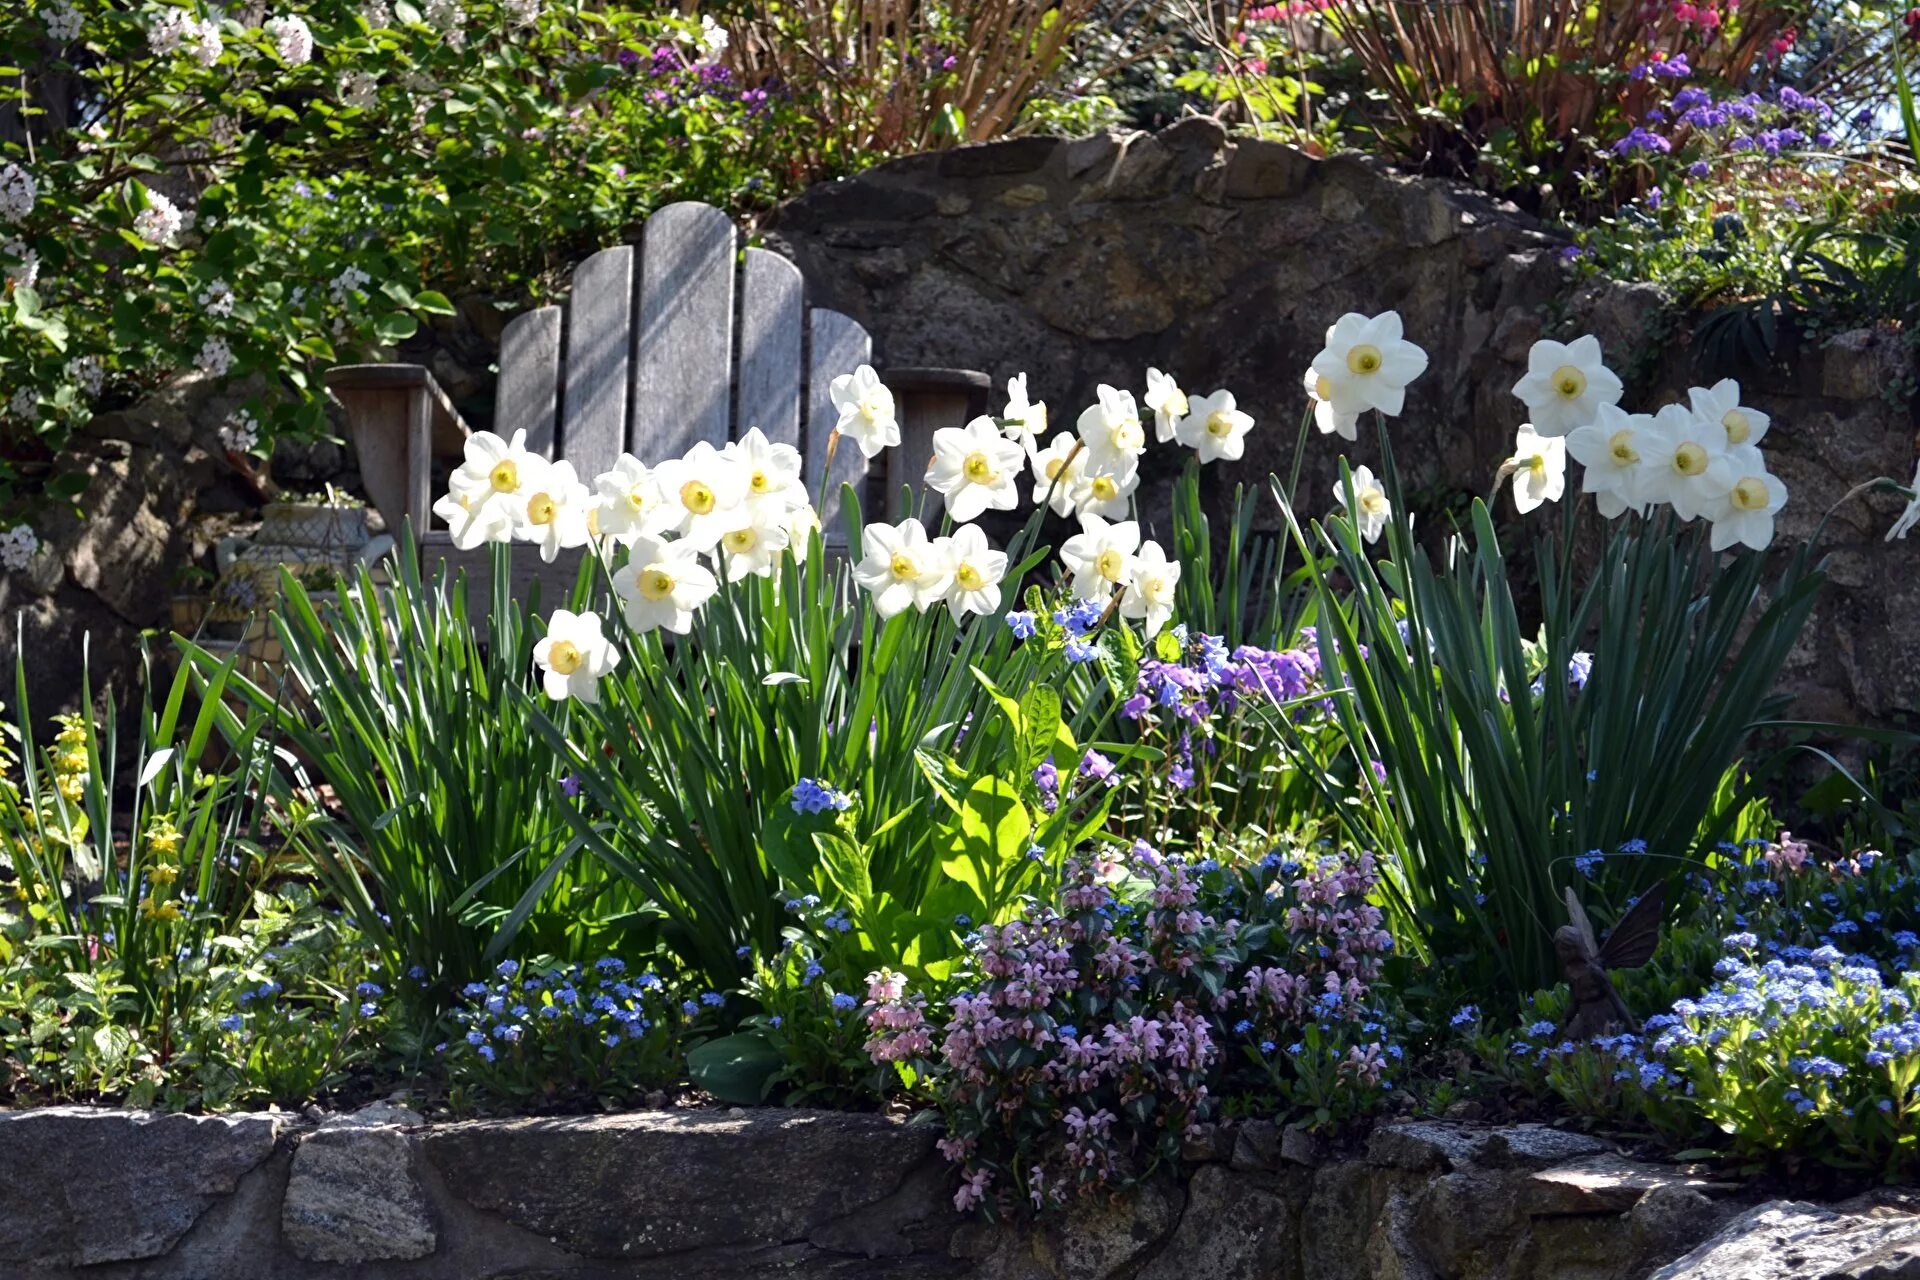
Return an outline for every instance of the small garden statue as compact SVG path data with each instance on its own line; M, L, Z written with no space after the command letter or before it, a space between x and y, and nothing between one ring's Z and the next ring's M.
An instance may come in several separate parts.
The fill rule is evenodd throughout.
M1561 1039L1579 1042L1624 1029L1637 1034L1642 1029L1617 992L1609 976L1611 970L1637 968L1651 957L1657 944L1664 905L1664 884L1657 884L1637 899L1601 944L1597 942L1590 921L1571 887L1564 891L1571 922L1555 931L1555 947L1570 990L1572 1009L1560 1033Z

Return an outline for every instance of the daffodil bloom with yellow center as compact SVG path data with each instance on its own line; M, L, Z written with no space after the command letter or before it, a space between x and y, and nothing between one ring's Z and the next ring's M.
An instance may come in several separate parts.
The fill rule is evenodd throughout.
M1640 446L1642 434L1653 426L1652 415L1629 413L1612 404L1598 406L1594 421L1571 431L1566 438L1566 452L1582 466L1581 492L1594 494L1599 513L1610 520L1649 501L1641 496L1643 485Z
M1352 514L1363 539L1369 543L1377 541L1391 516L1391 507L1387 494L1368 467L1363 466L1352 470L1351 477L1353 500ZM1337 479L1334 485L1335 497L1343 508L1348 505L1347 486Z
M1076 424L1077 431L1088 452L1090 463L1096 466L1118 466L1135 459L1144 451L1146 439L1137 405L1131 392L1100 384L1097 388L1097 402L1082 412Z
M1087 452L1076 435L1060 431L1047 447L1034 453L1030 460L1030 468L1034 479L1032 500L1037 504L1045 503L1059 516L1071 516L1076 509L1076 493L1079 479L1087 469Z
M1712 462L1728 452L1721 424L1701 420L1686 405L1668 405L1655 414L1650 428L1635 435L1635 446L1641 457L1641 496L1644 502L1667 502L1684 521L1704 515L1717 496L1706 477Z
M1238 460L1243 456L1246 437L1254 422L1252 417L1239 409L1231 391L1219 390L1193 401L1190 412L1176 427L1176 437L1180 443L1193 450L1201 463Z
M741 509L743 521L722 535L718 548L729 578L737 579L747 576L769 577L791 541L790 512L782 503L750 503Z
M868 524L862 530L862 557L853 570L856 582L871 594L876 612L883 619L890 618L911 606L923 611L944 598L953 578L952 566L945 554L931 542L921 521L910 517L894 525Z
M1332 403L1333 385L1324 375L1309 366L1303 377L1303 388L1307 393L1312 410L1314 423L1322 434L1337 434L1348 441L1357 441L1358 413L1340 413Z
M670 541L644 534L633 542L627 563L614 573L612 585L628 625L638 633L658 628L685 635L691 628L694 612L716 593L719 584L712 572L699 562L695 548L685 540Z
M1551 340L1537 341L1529 351L1528 371L1515 385L1512 393L1526 404L1535 433L1546 438L1558 438L1596 421L1601 406L1617 405L1624 389L1620 379L1605 365L1599 340L1587 334L1565 344Z
M804 503L807 496L801 479L802 461L798 448L790 444L773 442L758 428L753 428L724 448L721 454L737 465L746 478L746 502L750 505L772 504L785 511Z
M1139 466L1135 460L1127 459L1116 468L1114 464L1091 464L1079 469L1071 488L1072 510L1079 514L1093 514L1109 520L1123 519L1129 514L1129 503L1140 484Z
M869 365L861 365L854 373L834 378L829 387L830 399L838 414L836 430L856 444L864 456L870 459L901 442L894 396Z
M1546 502L1558 500L1564 495L1567 453L1565 440L1539 436L1529 424L1522 424L1516 433L1515 451L1507 464L1512 467L1512 486L1516 508L1523 514L1529 513Z
M1705 421L1721 425L1727 446L1757 445L1770 427L1770 415L1741 403L1741 388L1735 379L1723 379L1710 388L1692 387L1689 391L1689 406L1697 417Z
M664 527L678 534L698 552L712 550L726 531L742 524L750 477L736 458L730 457L705 440L695 444L682 458L661 463L654 471L672 513Z
M1135 557L1131 580L1121 600L1120 611L1122 617L1144 621L1146 638L1152 639L1170 619L1174 610L1177 589L1182 567L1177 561L1169 560L1164 551L1156 542L1148 541L1141 545Z
M937 429L933 436L933 456L927 472L927 487L943 495L949 515L957 522L971 521L987 510L1013 510L1018 504L1018 481L1028 458L1019 443L1005 438L992 418L981 415L962 427Z
M951 580L943 599L956 623L968 614L991 615L999 610L1002 599L1002 583L1008 567L1007 554L992 547L983 531L975 524L960 526L951 537L935 540L934 551L951 569Z
M1147 372L1147 390L1143 403L1155 414L1156 442L1166 443L1174 439L1177 423L1191 412L1190 400L1173 377L1157 369L1149 368Z
M670 520L678 518L678 511L669 512L668 503L652 470L631 453L623 453L610 470L597 476L594 482L595 498L591 530L596 535L627 543L644 534L659 532Z
M1111 598L1116 588L1126 586L1132 579L1135 555L1141 544L1140 527L1136 521L1109 522L1098 515L1082 514L1081 531L1067 539L1060 549L1061 560L1071 574L1070 588L1075 598L1103 602Z
M434 504L433 513L446 524L455 547L467 551L489 542L508 542L527 521L529 504L536 494L548 489L549 461L526 448L524 429L507 441L490 432L474 432L465 442L462 464L449 477L449 491Z
M1701 485L1711 496L1705 504L1703 514L1712 524L1709 546L1716 552L1743 545L1757 551L1765 550L1773 540L1776 516L1789 497L1785 484L1766 470L1764 459L1755 447L1747 446L1713 459Z
M620 651L603 635L601 618L596 614L556 610L546 621L546 634L535 646L533 655L536 666L542 671L542 688L548 698L555 701L574 699L590 705L598 702L600 681L620 662Z
M578 481L572 463L563 460L546 467L537 488L524 496L522 505L516 513L514 532L516 539L537 545L543 562L552 563L562 550L583 546L590 537L588 517L594 510L593 498L586 486Z
M1348 312L1327 330L1325 347L1312 360L1313 392L1331 404L1339 422L1371 409L1392 417L1403 411L1405 388L1425 371L1429 359L1421 348L1404 338L1401 319L1397 312L1389 311L1373 317Z

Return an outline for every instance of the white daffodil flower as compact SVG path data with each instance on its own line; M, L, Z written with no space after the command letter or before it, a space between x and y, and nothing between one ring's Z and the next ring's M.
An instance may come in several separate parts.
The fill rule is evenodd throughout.
M1604 363L1599 341L1591 335L1584 335L1569 344L1543 339L1533 344L1528 356L1528 371L1515 385L1512 393L1526 404L1536 433L1548 437L1561 437L1596 420L1599 406L1617 404L1624 390L1621 381Z
M813 536L823 530L819 514L810 502L804 502L789 513L787 525L789 541L788 545L793 548L796 558L804 560L809 553L809 545Z
M594 512L594 496L578 479L571 463L563 460L551 464L546 470L538 488L515 514L514 536L537 545L543 563L553 563L561 550L583 546L590 540L589 518Z
M632 453L623 453L610 470L596 477L594 483L596 502L590 527L595 536L611 537L624 544L629 544L639 536L656 533L671 519L665 497L654 473Z
M945 497L947 511L957 523L973 520L986 510L1013 510L1018 504L1018 482L1028 457L1019 444L1004 437L992 417L980 416L961 427L942 428L933 432L933 457L926 476L928 487Z
M1507 462L1512 468L1512 483L1515 505L1521 514L1529 513L1546 502L1560 500L1565 488L1567 451L1565 439L1540 436L1530 424L1523 424L1517 429L1514 453Z
M1137 405L1131 392L1100 384L1097 388L1098 401L1081 413L1075 425L1093 463L1117 462L1137 457L1144 451L1146 440Z
M1920 525L1920 464L1917 464L1912 483L1908 488L1909 500L1906 506L1885 535L1885 541L1904 540L1910 530Z
M1047 406L1044 401L1033 401L1028 398L1027 376L1024 372L1009 378L1007 403L1003 417L1008 424L1004 429L1008 438L1020 444L1024 452L1030 457L1038 451L1040 439L1044 437L1048 426Z
M855 580L873 596L876 611L883 620L901 612L910 605L923 611L943 598L952 579L952 568L943 550L932 543L919 520L909 517L895 525L869 524L862 529L862 559L854 569Z
M830 398L839 415L835 430L853 441L869 459L900 443L900 432L894 396L869 365L861 365L854 373L834 378L830 385Z
M1598 512L1609 520L1645 505L1642 458L1639 449L1640 435L1652 427L1653 417L1648 414L1630 414L1613 404L1599 405L1596 420L1569 433L1565 440L1567 452L1583 466L1581 492L1594 494Z
M469 551L487 542L508 541L531 496L542 488L550 464L544 457L525 449L525 430L520 430L508 441L491 432L478 432L467 437L462 465L450 475L448 496L435 504L434 512L447 522L456 548Z
M654 471L667 502L668 514L665 528L678 534L697 551L709 551L726 531L738 525L749 481L745 469L707 441L699 441L682 458L661 463Z
M1189 398L1171 375L1150 367L1147 372L1147 390L1143 403L1155 414L1155 440L1160 443L1165 443L1175 438L1176 426L1191 410Z
M1129 501L1141 483L1137 460L1125 459L1106 465L1088 464L1075 469L1070 495L1072 510L1080 514L1093 514L1109 520L1125 519L1129 512Z
M951 571L951 580L943 598L956 624L967 614L989 615L998 611L1002 598L1002 584L1009 562L1007 554L992 547L983 531L975 524L960 526L951 537L937 540L935 544Z
M1303 375L1303 385L1312 406L1314 423L1322 434L1337 434L1349 441L1357 441L1358 413L1340 414L1331 402L1332 384L1310 366Z
M792 537L789 508L776 501L747 502L736 511L737 525L720 536L715 550L724 560L729 578L737 579L749 575L764 577L770 576Z
M1368 467L1362 466L1352 471L1351 479L1355 505L1355 510L1351 513L1364 540L1369 543L1377 541L1391 515L1391 508L1387 494ZM1334 495L1344 509L1347 503L1346 487L1337 479L1334 485Z
M1120 612L1124 618L1145 620L1145 637L1152 640L1170 619L1174 610L1176 591L1183 567L1177 562L1169 560L1161 547L1155 541L1145 541L1135 556L1133 576L1121 599Z
M802 478L802 457L794 445L771 442L757 426L723 448L720 453L740 470L746 481L745 501L750 504L775 503L786 509L807 501Z
M1191 411L1176 425L1176 437L1180 443L1194 450L1199 461L1204 464L1218 460L1237 461L1243 456L1245 437L1253 425L1253 417L1238 409L1231 391L1219 390L1210 395L1199 397L1191 402Z
M1789 495L1784 483L1767 471L1757 449L1751 447L1717 457L1709 466L1705 488L1716 496L1710 500L1703 513L1711 522L1710 548L1717 552L1741 543L1758 552L1767 549L1774 536L1775 515L1785 504Z
M452 489L433 504L432 513L449 528L454 545L462 550L471 550L490 542L511 541L513 527L512 508L503 504L483 502L485 491L464 492Z
M599 696L598 681L620 663L621 653L602 633L601 618L596 614L556 610L546 622L546 635L534 646L533 657L542 674L543 689L549 700L560 701L572 698L589 705L597 704Z
M1030 460L1034 480L1033 499L1036 505L1045 503L1059 516L1068 516L1074 513L1077 482L1086 470L1087 452L1076 435L1060 431L1046 448L1035 453Z
M1061 559L1073 575L1071 588L1076 598L1103 602L1111 598L1114 591L1131 583L1134 571L1135 554L1141 545L1140 527L1136 521L1109 522L1098 515L1085 514L1081 516L1082 531L1067 539L1060 551Z
M613 574L612 587L621 604L626 623L638 633L660 628L683 635L690 631L694 614L719 588L713 573L698 561L695 548L686 541L670 541L644 534L633 542L628 562Z
M1717 422L1724 428L1727 446L1748 444L1757 445L1764 436L1770 424L1770 415L1740 403L1741 389L1735 379L1723 379L1710 388L1693 387L1689 389L1689 408L1704 421Z
M1327 330L1325 347L1312 361L1312 371L1325 383L1325 399L1341 417L1354 417L1370 408L1392 417L1403 411L1405 388L1425 371L1429 359L1422 348L1404 339L1401 316L1394 310L1370 318L1356 313L1347 313Z
M1713 461L1727 452L1722 425L1701 420L1686 406L1671 403L1655 413L1651 426L1635 435L1642 461L1640 496L1643 503L1667 502L1684 521L1699 517L1719 494L1714 492L1707 473Z

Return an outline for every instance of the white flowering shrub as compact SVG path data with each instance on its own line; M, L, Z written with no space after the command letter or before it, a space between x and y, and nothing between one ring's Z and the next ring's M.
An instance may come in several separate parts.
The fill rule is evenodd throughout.
M0 65L21 68L1 109L25 131L0 129L0 512L30 513L35 500L75 498L84 480L13 465L56 452L74 425L180 372L265 380L239 447L266 451L277 434L320 431L323 369L409 337L423 315L452 310L448 298L470 288L524 298L543 274L623 236L659 202L690 197L728 204L759 196L784 105L714 61L721 43L699 21L565 0L400 1L292 0L257 11L182 2L126 6L104 0L29 0L0 8Z

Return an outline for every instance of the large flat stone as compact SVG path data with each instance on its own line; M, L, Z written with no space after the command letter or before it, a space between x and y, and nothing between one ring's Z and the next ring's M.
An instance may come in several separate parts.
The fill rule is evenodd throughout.
M433 1130L422 1139L422 1151L452 1193L476 1208L502 1217L578 1255L629 1260L707 1247L752 1248L804 1241L814 1232L892 1196L915 1168L932 1158L937 1131L875 1116L765 1109L724 1113L649 1113L601 1117L464 1123Z
M1653 1273L1649 1280L1863 1280L1907 1280L1920 1275L1920 1218L1912 1215L1851 1216L1803 1202L1772 1201L1740 1215L1698 1249Z
M200 1117L62 1107L20 1112L0 1112L0 1275L16 1275L20 1270L83 1266L156 1257L169 1251L216 1200L232 1193L240 1178L273 1153L277 1121L265 1115Z

